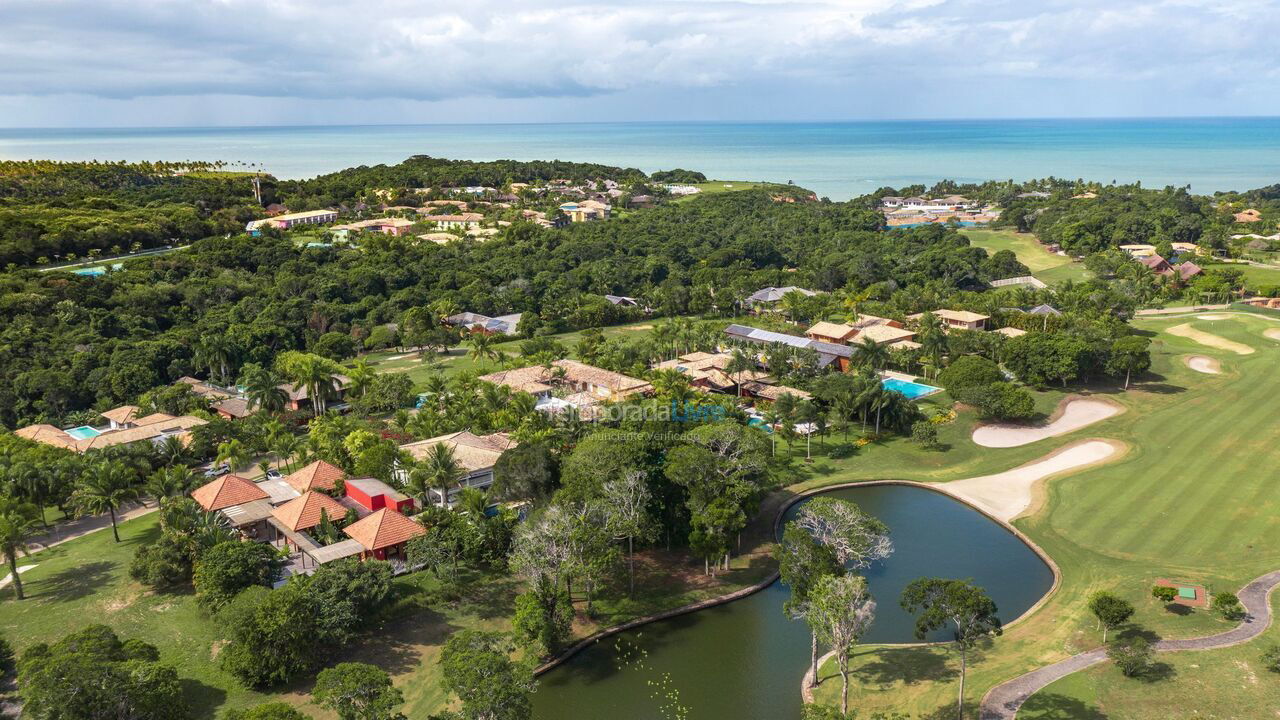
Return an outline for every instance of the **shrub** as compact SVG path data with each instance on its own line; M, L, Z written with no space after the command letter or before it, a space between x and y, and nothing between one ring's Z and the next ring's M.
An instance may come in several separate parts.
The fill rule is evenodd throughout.
M1264 666L1267 670L1280 674L1280 645L1273 645L1263 653L1261 658Z
M292 582L275 591L260 586L250 587L234 597L219 614L218 619L231 639L219 655L219 665L249 688L261 688L280 684L309 671L323 659L319 652L321 639L317 621L318 611L317 602L309 595L306 583Z
M1238 619L1243 616L1244 611L1239 599L1234 593L1224 592L1215 593L1212 597L1212 607L1222 615L1225 619Z
M926 449L934 449L939 448L937 427L931 421L925 420L916 422L912 426L912 441L920 445Z
M227 711L223 716L223 720L311 720L310 716L304 714L285 702L269 702L245 709L235 709Z
M1154 652L1147 641L1142 636L1126 639L1119 639L1112 642L1108 648L1107 655L1126 677L1137 677L1148 671L1152 665Z
M204 553L194 572L194 581L197 597L201 605L214 612L225 605L242 590L254 585L270 587L279 577L282 564L274 548L265 544L249 542L229 541L214 546Z
M828 453L830 458L835 459L843 459L851 457L858 453L858 447L850 443L842 443L833 446Z
M1003 374L995 363L984 357L973 355L965 355L957 359L939 374L938 380L954 397L956 393L970 387L983 386L1004 380Z
M393 686L389 675L382 669L370 664L354 662L345 662L319 672L312 694L316 703L335 712L341 720L392 720L403 717L396 710L404 701L402 692Z
M957 399L978 409L981 417L991 420L1025 420L1035 416L1035 405L1033 396L1025 389L1007 382L997 382L987 385L967 388L959 393Z
M135 580L158 590L168 589L187 585L192 582L194 546L190 539L174 533L165 532L154 543L140 547L130 563L129 574Z
M1172 603L1175 599L1177 595L1177 590L1170 586L1156 585L1151 589L1152 596L1161 602L1166 603Z
M528 591L516 597L513 625L516 634L534 655L549 653L559 650L569 637L573 615L573 610L566 592L561 591L549 602L534 591Z

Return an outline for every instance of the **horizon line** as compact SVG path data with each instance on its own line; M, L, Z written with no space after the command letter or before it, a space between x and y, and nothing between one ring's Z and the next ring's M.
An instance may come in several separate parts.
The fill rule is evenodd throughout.
M1100 116L960 117L936 118L831 119L821 120L606 120L523 122L355 123L254 124L236 125L124 125L90 126L63 125L53 126L0 126L0 132L13 131L53 131L60 130L99 131L122 130L227 130L274 129L365 128L425 127L491 127L607 125L773 125L777 126L904 123L1027 122L1149 121L1264 120L1280 119L1280 115L1198 115Z

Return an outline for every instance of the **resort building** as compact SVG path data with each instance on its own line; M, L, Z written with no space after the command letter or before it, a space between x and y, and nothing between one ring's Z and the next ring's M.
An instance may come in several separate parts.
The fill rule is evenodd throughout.
M749 342L762 345L781 344L800 349L809 349L816 352L819 358L818 367L823 368L834 364L841 372L848 371L853 355L853 349L847 345L827 342L735 324L731 324L723 331L730 339L742 342Z
M399 236L408 232L411 227L415 225L415 221L403 218L379 218L332 226L331 231L362 231L379 232L392 236Z
M1262 221L1261 213L1255 209L1248 209L1235 214L1234 217L1235 222L1242 223L1254 223Z
M252 221L246 224L246 230L252 234L259 234L261 226L268 226L280 229L288 229L300 226L326 224L337 220L338 214L336 210L327 210L319 210L282 214L264 219Z
M584 222L602 220L608 220L611 210L610 205L594 200L585 200L581 202L573 202L565 203L559 206L559 211L572 222Z
M497 372L478 378L484 381L508 387L517 392L525 392L535 396L539 411L554 413L575 409L585 419L594 419L601 404L626 400L632 397L650 393L653 387L646 381L567 359L554 361L550 368L540 365Z
M519 334L517 328L524 313L517 313L495 317L491 317L471 312L463 312L445 318L445 323L474 334L497 335L514 335Z
M384 482L375 478L367 477L349 479L345 481L345 498L358 504L361 508L356 508L358 513L373 512L386 508L390 508L399 512L411 512L415 507L415 501Z
M485 217L480 213L462 213L451 215L422 215L421 222L433 222L439 229L457 229L470 230L478 227Z
M375 558L381 560L400 560L402 568L405 547L410 540L426 533L426 529L418 523L389 507L377 511L344 528L343 532L359 544L361 558Z
M740 382L744 387L748 382L764 383L769 377L768 373L757 370L751 370L730 374L725 371L733 356L729 353L717 353L695 352L683 355L675 359L657 363L652 368L656 370L674 370L687 377L692 388L708 392L735 393Z
M425 460L436 445L445 445L452 450L456 461L466 472L457 489L449 492L447 503L452 505L463 487L479 489L488 488L494 481L493 469L500 457L508 450L515 447L517 443L506 432L480 436L465 430L438 437L401 445L399 449L418 461ZM407 472L397 468L397 476L407 479ZM438 490L433 489L433 494L438 502L440 494Z
M973 330L978 331L985 330L985 324L989 317L978 313L945 309L932 310L932 314L941 320L947 329ZM908 320L918 323L925 313L921 313L908 316Z
M308 389L305 385L297 386L287 383L277 386L286 392L287 397L285 406L287 410L295 412L311 408L312 404ZM345 399L345 394L352 381L348 376L340 375L334 375L333 396L325 399L324 407L328 409L341 410L346 408Z
M206 424L206 420L193 416L174 416L164 413L155 413L138 417L139 408L135 406L122 406L102 413L107 425L96 427L88 425L64 429L47 424L38 424L20 428L14 431L15 436L81 453L91 450L146 441L160 446L168 437L176 437L185 444L189 443L191 429Z
M1156 254L1156 246L1148 244L1126 244L1118 247L1132 258L1142 258L1152 256Z
M896 320L867 315L863 315L851 323L834 323L822 321L809 328L805 334L811 339L838 344L859 344L869 340L881 345L891 345L914 338L916 332L903 328L902 323Z
M783 287L769 287L763 288L748 296L745 300L745 304L753 311L757 311L774 308L786 295L795 292L807 296L815 296L818 292L794 286L785 286Z

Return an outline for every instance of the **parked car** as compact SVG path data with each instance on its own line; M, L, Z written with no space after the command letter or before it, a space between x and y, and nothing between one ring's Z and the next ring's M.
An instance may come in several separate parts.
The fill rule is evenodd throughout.
M207 478L216 478L229 473L231 469L229 463L223 463L223 464L211 467L204 471L204 476Z
M266 474L266 478L270 480L279 480L283 478L283 477L279 470L274 468L272 468L267 470Z

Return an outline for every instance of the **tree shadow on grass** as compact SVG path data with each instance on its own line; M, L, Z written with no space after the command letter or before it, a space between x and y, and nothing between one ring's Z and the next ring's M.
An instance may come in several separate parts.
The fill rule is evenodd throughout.
M392 675L400 675L410 672L422 662L425 649L434 646L441 646L454 633L463 629L450 623L439 613L429 610L416 610L396 619L366 630L360 639L349 645L333 662L364 662L376 665Z
M1140 383L1134 383L1131 387L1153 394L1177 394L1186 392L1187 388L1180 386L1167 383L1157 382L1144 382Z
M32 597L38 597L44 600L58 602L68 602L84 598L97 592L103 584L109 581L117 563L106 561L99 561L69 568L37 581L33 581L24 586Z
M1022 707L1018 717L1034 718L1034 720L1108 720L1108 715L1078 699L1055 693L1039 692L1028 699Z
M1140 626L1132 625L1114 631L1108 639L1112 641L1130 640L1136 638L1140 638L1144 640L1149 644L1153 645L1161 640L1162 636L1151 630Z
M1152 663L1145 671L1138 675L1136 679L1148 683L1153 683L1171 680L1176 677L1177 673L1176 669L1171 664L1157 661Z
M1164 606L1165 611L1171 614L1182 616L1186 616L1191 615L1194 611L1192 607L1178 603L1169 603Z
M222 689L211 686L189 678L179 678L183 696L189 706L189 716L194 720L213 720L216 716L216 710L226 701L226 692Z
M935 649L915 648L882 648L874 651L874 659L854 669L851 673L861 682L868 684L887 685L897 682L912 685L923 682L941 682L953 680L958 677L958 669L951 664L948 652Z

